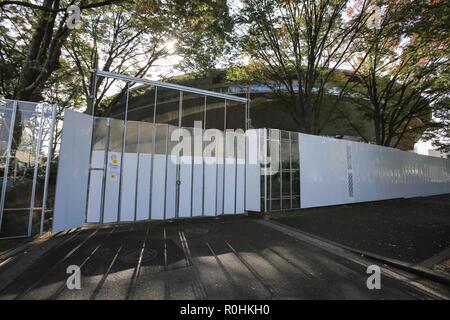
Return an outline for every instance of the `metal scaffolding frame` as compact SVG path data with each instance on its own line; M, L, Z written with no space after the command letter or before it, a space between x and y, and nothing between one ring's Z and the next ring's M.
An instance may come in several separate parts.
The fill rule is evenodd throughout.
M125 113L123 123L120 169L119 184L118 209L117 221L121 221L122 184L123 168L123 156L125 151L127 134L127 126L130 92L130 86L134 84L141 84L155 87L155 92L153 108L152 133L152 152L151 154L149 211L148 218L152 219L152 196L154 165L154 157L155 151L157 103L158 99L158 88L162 88L179 91L178 119L178 128L182 128L183 108L183 97L184 93L191 93L203 96L205 100L203 110L203 126L202 130L205 130L206 123L207 103L207 97L219 98L224 100L224 113L223 130L224 134L223 153L223 167L222 204L221 212L224 213L225 175L226 141L227 119L227 101L233 101L243 104L244 109L244 131L246 131L250 123L250 116L249 111L250 101L247 93L247 98L179 85L135 77L92 69L93 79L91 90L90 104L93 118L95 115L95 110L97 86L97 81L98 77L110 78L125 82L126 86L126 90ZM109 119L107 119L107 141L105 145L105 161L102 168L92 168L92 159L93 149L91 147L88 180L88 185L86 205L86 218L88 213L91 173L94 170L103 170L102 181L100 223L104 223L105 197L105 191L109 145L110 128ZM181 166L177 162L176 173L175 217L179 218L180 170ZM167 124L166 145L166 158L164 194L164 220L166 217L166 206L168 158L168 145L170 124ZM202 199L202 216L205 212L204 203L205 183L204 179L205 171L205 162L203 158ZM191 191L190 214L192 217L193 195L193 170L191 170ZM216 183L216 215L220 213L217 206L218 186ZM93 121L91 141L93 142L95 121ZM216 179L218 174L218 165L216 161ZM237 181L237 168L235 171L235 181ZM194 165L194 158L192 154L192 169ZM202 142L202 154L204 151L204 142ZM134 217L136 221L136 204L135 209ZM248 150L245 146L245 158ZM236 155L236 168L237 166L237 153ZM245 178L244 180L244 193L245 191ZM237 189L233 192L237 195ZM245 206L245 195L244 197L244 208ZM234 206L236 210L236 202Z
M170 89L182 92L187 92L207 96L220 98L234 101L243 103L247 103L250 99L235 96L202 89L194 88L186 86L158 81L135 77L109 72L98 70L93 69L94 78L99 77L113 78L119 80L131 83L138 83L150 85L156 87Z
M11 110L11 118L8 130L8 139L4 157L4 165L2 187L0 199L0 232L4 221L4 215L5 211L28 211L26 234L22 234L4 237L0 239L8 239L32 237L32 229L33 215L36 210L40 210L39 229L39 234L44 233L45 214L47 210L47 202L52 153L52 148L54 136L56 117L56 112L57 106L44 103L36 103L16 100L0 99L2 101L12 103L12 108L5 108ZM11 152L14 133L16 126L16 117L20 104L31 105L37 106L41 105L41 110L36 112L39 116L38 128L36 140L33 142L34 152L34 162L31 186L30 203L29 208L5 208L6 200L6 196L10 163L12 156ZM48 133L48 144L46 154L47 157L45 167L44 185L42 199L42 206L39 208L35 206L36 199L39 165L42 154L43 131L44 121L47 117L51 121Z
M292 151L292 145L298 142L298 133L277 129L260 129L258 134L262 139L262 158L265 165L270 167L265 167L261 174L263 181L261 185L262 190L261 195L261 211L264 212L291 210L299 209L301 206L300 191L296 194L293 193L294 181L294 173L299 174L300 167L298 162L296 168L293 164L294 155ZM289 156L289 168L283 168L282 147L283 141L289 144L288 152ZM283 173L289 174L289 195L283 195ZM279 185L278 196L274 195L274 189L273 177L278 173L280 178L277 184ZM273 172L273 155L276 151L278 158L278 169ZM283 206L283 200L289 201L289 207ZM279 206L273 206L273 201L279 201ZM270 163L267 162L270 157ZM286 133L286 137L282 136ZM297 135L297 139L293 138ZM299 157L298 153L295 157ZM299 200L293 201L298 198Z

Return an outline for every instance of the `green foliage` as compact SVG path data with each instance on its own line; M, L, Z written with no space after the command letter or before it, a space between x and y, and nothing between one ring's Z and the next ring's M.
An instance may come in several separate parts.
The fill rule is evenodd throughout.
M322 100L327 91L326 87L331 85L336 70L342 65L348 52L349 46L360 29L362 15L358 15L353 19L343 20L344 12L350 1L328 1L316 0L312 1L268 0L259 1L253 0L245 0L238 20L240 27L240 43L244 57L250 60L246 74L241 72L238 76L242 76L272 87L275 92L290 105L292 116L296 118L300 131L318 134L324 127L329 117L325 116L322 107Z
M221 59L232 49L230 47L232 40L230 36L233 29L233 21L230 15L227 0L210 0L206 1L194 0L190 1L176 0L170 3L169 7L176 23L173 24L176 37L177 37L177 53L181 55L184 59L178 66L185 71L195 71L206 72L214 68L221 63Z
M7 10L0 10L0 96L3 96L7 98L13 98L15 89L19 75L20 69L26 57L27 44L29 43L30 39L29 31L31 27L26 10L16 7L12 7Z
M423 140L430 140L435 148L443 152L450 153L450 97L445 97L447 98L441 100L439 103L434 106L433 120L430 125L427 129L422 137Z
M369 104L362 105L359 111L373 120L376 142L383 145L398 146L402 139L409 134L416 134L415 141L426 130L436 126L435 119L430 115L442 106L441 100L445 98L450 92L448 77L450 70L448 46L448 32L441 32L431 35L430 30L440 30L441 21L435 18L429 19L435 14L442 14L442 11L436 11L444 2L405 1L400 3L393 1L377 1L383 10L379 28L364 28L362 34L354 43L355 50L349 61L354 71L354 78L352 91L357 92L368 100Z
M80 86L87 98L91 79L89 73L91 68L98 67L104 70L144 77L155 62L169 54L183 58L178 67L188 70L205 71L215 66L226 51L232 26L232 20L229 15L227 1L209 1L149 0L69 1L45 0L40 3L19 2L15 3L0 3L1 22L0 33L0 95L28 100L39 100L46 99L46 90L53 81L62 65L73 62L78 76L73 85ZM81 29L71 30L65 27L66 8L69 4L78 4L82 9ZM104 83L103 90L112 84ZM176 43L175 48L170 47L170 43Z

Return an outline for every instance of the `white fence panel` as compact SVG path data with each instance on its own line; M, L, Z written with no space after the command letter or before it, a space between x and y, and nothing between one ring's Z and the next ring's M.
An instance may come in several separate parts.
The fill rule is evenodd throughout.
M261 211L261 167L260 158L262 155L260 136L261 130L254 129L246 130L246 141L245 164L245 210L258 212Z
M59 163L58 168L57 187L55 199L55 206L53 220L53 232L57 232L68 228L81 227L85 222L86 216L85 216L89 166L92 128L92 117L69 110L65 110L65 124L63 129Z
M225 156L224 183L224 204L223 208L224 214L235 214L235 201L236 173L236 164L234 143L234 139L235 135L231 132L226 132Z
M149 207L150 203L150 193L151 171L151 166L152 156L149 154L139 154L139 165L136 197L137 195L136 208L136 220L144 220L149 219L150 213Z
M123 169L122 174L123 176L121 184L121 190L120 221L134 221L135 209L135 205L137 192L136 188L137 174L137 167L138 163L137 154L133 153L123 153Z
M347 163L346 148L346 142L337 140L327 139L318 136L306 135L300 134L299 140L300 158L300 162L301 204L302 208L331 205L351 202L348 191Z
M303 208L350 203L407 197L425 196L450 193L450 160L419 155L391 148L368 144L303 134L299 134L301 183L301 207ZM349 149L350 157L346 157Z
M153 178L151 206L151 219L160 220L164 219L164 211L165 189L165 183L166 161L166 155L155 154L153 159L154 163L153 170Z
M106 169L106 178L104 198L104 222L116 222L118 217L119 194L120 180L120 167L122 164L120 163L116 166L112 165L112 159L120 159L120 152L108 152L108 165Z
M192 167L192 157L188 156L182 156L180 162L180 182L181 182L180 186L179 207L179 217L191 217L191 196L192 196L191 192L192 174L193 174Z
M204 188L203 187L203 163L202 165L203 158L195 155L194 160L193 182L192 203L192 208L193 216L201 216L203 213L203 209L202 205Z
M167 219L171 219L176 217L176 209L177 177L177 164L176 166L177 161L177 157L174 155L169 155L167 161L167 169L166 176L167 174L166 185L166 190L165 199L166 197L165 218ZM158 168L155 170L159 170Z
M205 184L204 191L205 191L204 198L204 216L212 216L216 215L216 189L217 185L216 180L216 168L217 164L215 162L215 158L211 157L205 157L205 181L204 179Z
M88 198L87 221L89 223L99 223L101 218L100 216L101 208L101 199L103 179L103 170L91 170L91 173L89 181L89 194ZM100 169L103 167L105 151L93 151L92 156L91 167L95 169Z

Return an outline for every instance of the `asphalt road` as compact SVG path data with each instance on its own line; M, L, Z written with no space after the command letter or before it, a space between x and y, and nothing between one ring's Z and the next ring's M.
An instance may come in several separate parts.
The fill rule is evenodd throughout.
M405 281L383 273L381 290L368 290L366 284L366 266L275 230L247 217L236 216L213 219L170 222L164 223L142 223L76 231L69 234L56 237L57 244L45 252L12 282L0 291L0 299L227 299L429 299L434 297ZM67 269L71 265L78 265L81 269L81 290L69 290L66 285ZM13 270L19 264L25 265L29 252L13 261L0 266L0 274Z

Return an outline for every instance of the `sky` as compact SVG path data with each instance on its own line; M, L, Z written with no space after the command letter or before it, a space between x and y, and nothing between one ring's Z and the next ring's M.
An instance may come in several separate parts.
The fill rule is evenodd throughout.
M414 147L414 152L424 155L428 155L428 151L429 149L433 149L431 142L432 141L425 141L427 142L421 141L417 142Z

